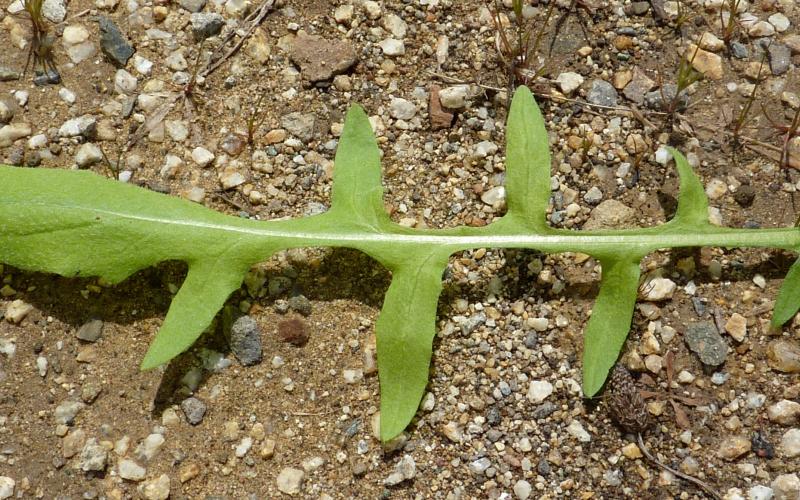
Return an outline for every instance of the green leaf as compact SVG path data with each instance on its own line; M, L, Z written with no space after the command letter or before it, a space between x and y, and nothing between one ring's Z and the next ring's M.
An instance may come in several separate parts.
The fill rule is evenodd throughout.
M609 371L615 364L629 331L639 286L640 268L639 270L640 255L621 257L617 260L602 260L602 277L600 290L592 310L592 314L584 333L583 374L583 391L585 397L592 397L600 391L608 375Z
M448 261L448 254L432 252L424 248L409 255L405 265L393 271L392 281L385 298L381 313L376 324L377 350L381 397L381 439L386 442L401 433L415 415L426 386L435 330L437 303L442 287L442 276Z
M777 330L788 321L793 318L800 308L800 257L793 265L792 265L783 282L778 294L774 308L773 317L770 325Z
M550 229L545 219L550 197L551 163L549 149L549 141L543 118L534 98L527 86L519 86L514 94L509 115L506 136L507 143L505 185L508 210L506 217L518 221L539 233L547 233Z
M701 181L693 171L685 157L676 149L669 147L668 151L672 154L680 177L680 187L677 212L672 220L675 224L679 224L684 227L693 227L698 229L710 225L708 218L708 200Z
M348 111L336 153L334 165L331 212L338 218L345 219L377 231L391 222L383 207L383 191L381 183L381 172L380 153L368 117L360 106L354 105Z

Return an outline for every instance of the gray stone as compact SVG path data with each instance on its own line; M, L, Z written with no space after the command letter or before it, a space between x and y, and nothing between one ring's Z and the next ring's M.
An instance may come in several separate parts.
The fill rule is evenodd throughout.
M532 492L532 485L528 481L524 480L519 480L514 484L513 490L517 499L522 500L527 500L530 496Z
M772 73L777 76L787 72L791 64L791 50L785 45L777 43L771 43L768 48L769 62Z
M207 38L218 35L221 31L225 23L224 19L220 14L214 13L198 13L192 13L190 19L192 27L192 30L195 41L199 42Z
M405 99L399 98L392 98L389 109L391 116L396 119L409 120L413 118L417 110L415 105L411 102Z
M96 342L102 334L104 324L102 320L96 319L92 319L81 326L76 333L76 337L81 340L89 342Z
M492 465L490 459L486 457L482 457L470 463L468 467L471 472L476 475L481 475Z
M800 497L800 478L795 472L790 474L783 474L776 477L770 485L773 490L775 495L773 500L795 500Z
M717 331L714 325L709 322L696 322L688 325L686 331L684 338L689 348L698 355L702 363L709 366L718 366L724 363L728 352L728 346L724 339Z
M277 478L276 481L279 491L286 494L293 495L300 493L305 473L303 470L287 467L282 469Z
M625 97L634 102L641 105L645 99L645 94L651 90L655 86L655 82L651 79L642 71L637 66L633 72L632 80L627 84L623 90L623 93Z
M616 89L609 83L603 80L597 79L592 82L591 87L587 95L587 101L593 104L605 106L616 106L618 97Z
M167 474L163 474L158 477L143 484L140 488L143 497L147 500L167 500L170 495L170 479Z
M384 485L389 486L393 486L399 484L404 481L409 480L414 478L416 474L416 463L411 455L405 454L397 464L394 471L384 480Z
M292 43L289 54L292 61L300 67L302 75L311 82L327 81L337 75L345 72L356 63L357 59L356 51L349 42L342 40L331 40L316 36L309 35L301 31Z
M609 229L619 229L633 227L636 216L636 211L620 202L616 200L606 200L597 205L590 214L589 218L582 228L586 230Z
M65 401L58 405L54 411L54 417L56 424L72 425L79 411L85 407L83 403L76 401Z
M207 407L205 403L196 397L189 397L181 402L181 408L188 422L192 425L197 425L202 421L207 410Z
M99 472L104 471L107 465L108 453L106 449L98 443L95 438L87 440L80 454L79 465L82 471L87 472Z
M308 298L303 295L295 295L288 299L288 306L293 310L305 316L309 316L312 311L312 305Z
M121 68L125 66L134 53L134 49L126 39L114 22L110 19L104 16L99 16L99 25L101 33L101 38L100 42L102 51L114 65Z
M63 22L66 16L67 9L64 0L45 0L42 4L42 16L54 23L59 23Z
M135 451L136 455L142 460L146 461L152 459L157 454L165 439L162 434L152 433L145 438Z
M603 197L603 193L597 186L593 186L587 191L583 197L584 201L592 205L596 205L601 201Z
M118 465L118 474L123 479L131 481L142 481L146 475L146 469L130 459L122 459Z
M4 66L0 66L0 81L14 81L20 79L20 73L16 71Z
M405 54L405 46L403 41L392 38L387 38L378 43L378 45L382 50L384 55L392 57L395 56L399 56Z
M245 315L235 320L231 328L229 343L231 350L242 365L247 366L258 364L262 358L261 330L255 320L249 316Z
M179 0L179 3L182 8L192 13L197 13L203 10L206 4L206 0Z
M100 162L103 160L103 154L99 147L93 143L85 143L80 146L75 156L75 163L81 168L87 168Z
M5 499L9 498L13 496L16 484L14 480L7 476L0 476L0 499Z
M783 436L781 440L781 445L780 445L784 455L788 458L792 458L800 456L800 429L794 428L787 431Z
M96 132L96 119L90 115L85 115L68 120L59 128L59 137L76 137L74 136L92 137Z
M303 141L309 141L313 139L315 131L316 116L314 114L308 113L293 112L283 116L281 119L281 126L290 133Z
M738 59L746 59L750 56L746 46L738 42L733 41L730 45L731 52L733 56Z

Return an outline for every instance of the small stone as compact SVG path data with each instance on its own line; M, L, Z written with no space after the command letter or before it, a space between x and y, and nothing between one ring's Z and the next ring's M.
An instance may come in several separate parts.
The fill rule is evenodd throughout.
M711 79L716 80L722 79L723 75L722 58L718 55L700 48L694 44L690 44L685 54L686 61L689 61L693 68L705 76Z
M0 147L7 147L12 145L16 140L30 136L32 130L30 125L26 123L11 123L0 128Z
M143 484L140 490L146 500L167 500L170 495L170 479L167 474L163 474L157 478Z
M748 489L748 500L772 500L774 495L773 489L762 485L757 485Z
M331 40L316 36L308 35L302 30L292 43L289 53L291 60L300 67L301 73L311 82L325 81L329 80L335 75L343 73L357 62L357 56L354 48L349 42L341 40Z
M334 18L337 23L344 24L349 24L352 20L354 12L354 6L349 4L345 4L337 7L334 12Z
M647 301L656 302L671 299L677 287L676 283L667 278L653 278L644 285L644 292L642 299Z
M13 99L0 97L0 124L6 124L11 121L14 116L16 112L17 106Z
M13 496L16 485L16 482L11 478L7 476L0 476L0 500L4 500Z
M2 82L19 80L20 76L20 73L4 66L0 66L0 81Z
M214 159L215 155L206 149L202 147L196 147L191 151L191 156L194 162L199 166L203 168L209 165Z
M115 91L120 94L133 94L136 88L138 82L137 78L124 69L118 69L115 75L114 81Z
M363 380L363 371L360 369L346 369L342 371L344 382L348 384L353 384L358 383Z
M532 485L528 481L524 480L518 480L515 484L513 488L514 493L518 500L526 500L530 497L532 490Z
M390 104L389 110L392 117L401 120L410 120L416 115L416 106L411 102L405 99L399 98L392 98Z
M768 364L773 370L786 373L800 373L800 346L797 342L786 339L771 341L767 348Z
M380 18L382 14L382 10L380 4L373 0L367 0L362 3L362 7L363 7L367 15L371 19L376 19Z
M145 438L135 451L136 455L143 461L147 461L153 458L158 452L165 440L164 436L162 434L152 433Z
M107 465L108 453L106 449L98 443L95 438L87 440L81 452L79 460L79 465L82 471L87 472L97 472L104 471Z
M748 34L752 37L756 38L767 37L771 36L775 34L775 27L769 23L765 21L757 21L751 25L748 29Z
M486 204L490 206L494 206L499 204L505 201L505 197L506 195L504 186L496 186L484 192L481 196L481 200Z
M61 424L71 426L74 422L74 420L80 410L86 406L82 403L77 401L65 401L58 405L54 411L54 417L56 424Z
M475 147L475 156L482 158L484 158L495 155L499 148L494 142L488 141L480 141Z
M580 74L573 72L564 72L559 74L555 81L559 86L563 94L569 96L583 84L584 78Z
M616 90L613 85L603 80L596 79L593 80L589 91L587 94L587 101L593 104L605 106L617 106L618 95Z
M90 39L90 33L84 26L78 25L71 25L65 27L63 32L62 39L63 44L70 59L74 64L78 64L83 61L91 57L95 54L96 50Z
M193 479L199 475L201 471L200 466L196 463L193 462L182 465L179 470L179 479L181 483L185 483Z
M791 50L785 45L777 43L771 43L768 48L769 63L772 74L777 76L786 73L789 69L791 65Z
M405 46L403 41L393 38L387 38L378 43L384 55L392 57L396 56L400 56L405 54Z
M146 469L130 459L122 459L118 465L118 474L123 479L131 481L142 481L146 476Z
M749 452L752 447L751 441L747 437L741 436L732 436L724 439L717 447L717 455L721 458L730 461L734 460Z
M602 202L592 209L589 218L582 228L586 230L611 229L618 229L630 227L635 223L636 211L620 202L616 200L610 199Z
M296 468L287 467L282 469L277 478L277 488L283 493L293 495L300 493L305 473L304 471Z
M622 452L625 457L633 460L638 459L643 457L641 451L636 443L629 443L622 448Z
M300 319L295 318L278 322L278 337L283 341L297 346L301 346L307 343L309 336L305 323Z
M295 295L290 297L287 302L290 309L295 311L304 316L310 316L312 312L312 304L308 298L303 295Z
M630 100L640 105L644 103L646 94L656 86L656 82L647 76L643 71L636 67L633 72L631 81L624 87L623 95Z
M441 90L439 95L442 106L452 109L461 109L465 107L469 93L469 85L456 85Z
M257 323L252 317L246 315L237 319L233 324L231 328L229 344L232 352L243 366L251 366L260 363L262 359L261 331Z
M80 117L68 120L59 128L59 136L63 138L80 136L87 137L93 136L96 130L96 119L90 115L84 115Z
M125 38L115 23L107 17L101 15L98 20L101 33L101 50L109 59L113 64L119 68L123 68L134 53L134 49Z
M104 324L102 320L96 319L92 319L80 327L76 333L76 337L81 340L88 342L96 342L102 334Z
M416 463L411 455L405 454L400 460L395 467L395 469L384 481L384 485L389 486L393 486L407 480L413 479L416 474Z
M572 420L566 429L568 433L577 439L581 442L591 442L591 435L585 430L583 426L580 422L576 420Z
M745 317L738 313L734 313L728 321L726 322L725 327L726 332L738 342L742 342L746 336L747 330L747 321Z
M773 490L775 495L773 500L795 500L800 497L800 477L795 473L790 474L785 474L777 476L770 485Z
M718 38L717 36L710 32L705 32L701 37L699 43L700 48L709 51L714 52L718 52L724 49L725 47L724 41Z
M540 403L552 394L554 390L553 386L550 382L541 380L543 381L532 381L529 386L527 394L528 400L534 403Z
M767 412L770 421L783 425L791 425L800 422L800 403L793 401L784 399L768 407Z
M592 186L585 194L583 197L584 201L589 204L594 205L598 204L602 200L603 196L603 192L596 186Z
M314 114L308 113L293 112L285 115L281 118L281 126L287 131L301 140L305 142L311 141L314 137L315 131L316 116Z
M97 145L93 143L83 143L78 149L75 156L75 163L80 168L88 168L95 164L100 163L103 159L103 153Z
M6 320L14 324L18 324L33 310L33 306L19 299L16 299L7 306L4 316Z
M62 439L62 458L70 458L78 454L82 450L86 440L86 433L81 429L75 429Z
M383 16L383 27L392 34L394 38L403 39L406 35L408 27L407 23L399 16L393 13Z
M791 23L789 19L785 14L779 12L769 16L768 21L775 29L778 32L784 32L790 27Z
M240 443L236 446L235 451L235 456L238 458L243 458L248 452L252 446L253 442L252 438L248 436L243 438Z
M58 93L59 96L66 104L71 105L76 102L76 97L75 93L70 90L66 88L62 87Z
M45 0L42 4L42 14L45 18L54 23L59 23L63 22L66 16L67 9L64 0Z
M182 8L191 13L197 13L202 11L206 4L206 0L179 0L179 3Z
M192 30L195 41L199 42L213 36L219 35L225 23L224 19L220 14L214 13L205 13L197 12L191 14L190 21L192 26Z
M435 131L450 128L456 115L453 113L444 109L442 104L440 95L441 89L438 85L431 85L430 89L429 108L429 114L431 125L431 129Z
M449 421L443 428L443 432L446 437L453 443L459 444L464 440L464 435L460 426L457 422L453 421Z
M684 337L687 344L692 351L696 353L704 364L710 366L718 366L725 362L728 351L728 345L715 329L714 325L708 322L696 322L688 325Z
M243 184L247 181L243 174L236 170L236 168L232 166L225 168L219 175L220 182L224 190L232 189Z
M188 422L192 425L197 425L202 421L207 410L207 407L205 403L196 397L189 397L181 402L181 408Z
M785 457L792 458L800 456L800 428L793 428L784 433L780 443L781 448Z

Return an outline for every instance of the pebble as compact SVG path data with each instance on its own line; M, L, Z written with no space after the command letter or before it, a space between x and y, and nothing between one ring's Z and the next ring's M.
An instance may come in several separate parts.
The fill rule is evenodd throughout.
M647 282L644 288L646 292L642 298L647 301L656 302L671 299L677 287L676 283L667 278L653 278Z
M393 38L387 38L378 43L384 55L392 57L396 56L400 56L405 54L405 46L404 41Z
M721 458L731 461L736 459L749 452L752 447L751 440L743 436L733 436L724 439L717 447L717 455Z
M80 136L89 137L95 133L97 121L92 115L84 115L65 121L59 129L59 136L64 138Z
M164 435L157 433L152 433L145 438L135 451L136 455L143 461L147 461L153 458L158 452L165 440Z
M16 482L11 477L5 476L0 476L0 499L4 500L13 496L16 485Z
M640 105L644 103L646 94L656 86L656 82L647 76L643 71L636 67L633 72L631 81L623 88L623 95L630 100Z
M312 312L312 304L308 298L301 294L299 295L295 295L289 298L287 302L290 309L295 311L304 316L309 316Z
M20 324L28 314L33 310L33 306L19 299L16 299L7 306L4 315L5 319L14 324Z
M354 6L349 4L345 4L337 7L334 12L334 18L337 23L344 24L348 24L352 21L354 10Z
M134 49L125 38L115 23L107 17L101 15L98 20L101 34L100 42L102 51L109 59L113 64L119 68L123 68L134 53Z
M90 39L90 33L84 26L78 25L65 26L62 37L62 42L69 57L73 64L78 64L91 57L96 53L96 49Z
M582 228L586 230L611 229L619 229L631 226L635 221L636 211L620 202L616 200L611 199L602 202L592 209L588 219Z
M411 455L405 454L396 465L394 470L384 481L384 485L389 486L394 486L404 481L413 479L416 474L416 463Z
M62 440L62 457L66 458L70 458L80 453L84 446L86 439L86 433L81 429L75 429L65 436Z
M527 393L528 400L534 403L540 403L552 394L554 390L553 386L550 382L541 380L542 381L531 381Z
M598 204L602 200L603 196L603 192L596 186L592 186L585 194L583 198L586 203L593 205Z
M580 74L573 72L564 72L559 74L555 81L559 86L561 92L568 96L572 94L576 90L583 84L584 78Z
M248 452L251 448L253 443L253 439L248 436L242 439L235 449L235 456L239 458L243 458Z
M224 19L220 14L214 13L209 13L195 12L191 14L190 19L193 35L196 42L200 42L210 37L218 35L221 31L225 23Z
M382 14L382 10L380 4L373 0L365 0L362 5L367 15L371 19L376 19L380 18Z
M301 74L312 83L331 80L334 76L345 72L357 62L357 56L354 47L348 41L327 39L317 36L308 35L302 31L294 39L289 53L291 60L300 67Z
M790 27L791 23L788 17L784 14L779 12L771 15L768 18L768 22L774 27L777 32L784 32Z
M783 451L784 456L788 458L792 458L800 456L800 428L793 428L784 433L780 443L780 446Z
M586 431L581 423L577 420L572 420L566 429L567 432L581 442L591 442L591 435Z
M779 339L771 342L767 347L768 363L773 370L786 373L800 373L800 346L796 341L785 339Z
M518 480L514 485L513 489L514 493L518 500L527 500L530 496L532 492L532 485L528 481L524 480Z
M41 6L42 10L42 14L45 18L54 23L60 23L64 21L67 12L67 8L64 0L44 0Z
M480 141L475 147L475 156L482 158L494 155L499 150L498 146L494 142L488 141Z
M800 422L800 403L785 399L772 405L767 408L767 413L770 421L783 425L791 425Z
M232 352L243 366L251 366L260 363L262 359L262 354L261 331L257 323L252 317L245 315L235 320L231 328L229 344Z
M124 69L118 69L115 75L114 84L115 91L120 94L133 94L136 88L138 82L137 78Z
M93 143L83 143L78 149L75 156L75 163L80 168L88 168L95 164L100 163L103 159L103 153L97 145Z
M713 324L709 322L696 322L688 324L684 338L689 348L698 355L700 359L705 365L712 366L718 366L725 362L728 351L728 346L724 339L720 336Z
M641 451L636 443L629 443L623 447L621 451L624 456L629 459L633 460L638 459L643 457Z
M68 89L62 86L58 93L59 96L66 104L71 105L76 102L76 97L75 93Z
M90 438L85 444L81 452L79 460L79 466L83 472L99 472L104 471L107 465L108 456L108 452L103 446L99 444L95 438Z
M398 98L392 98L390 103L389 110L392 117L401 120L411 120L415 115L417 110L416 105L406 99Z
M76 337L81 340L89 342L96 342L101 337L104 324L102 320L96 319L92 319L81 326L76 333Z
M360 369L346 369L342 371L342 373L345 383L350 384L354 384L358 383L363 380L363 371Z
M14 81L20 79L20 73L16 71L4 66L0 66L0 81Z
M748 29L748 34L754 38L769 37L775 34L775 27L771 24L765 21L757 21L751 25Z
M198 425L203 419L207 410L206 404L201 400L195 397L189 397L181 402L181 408L188 422L192 425Z
M146 500L167 500L170 495L170 479L167 474L163 474L155 479L145 482L140 488L140 492Z
M449 421L446 425L443 426L443 433L450 441L454 443L459 444L463 441L464 437L463 431L458 423L453 421Z
M690 44L685 53L686 60L690 62L693 68L708 78L715 80L719 80L723 78L723 74L722 58L718 55L700 48L695 44Z
M473 474L478 475L482 475L492 464L490 459L486 457L482 457L473 461L469 465L469 469Z
M6 124L11 121L15 114L17 108L16 104L12 99L8 98L0 97L0 124Z
M725 47L724 41L718 38L717 36L710 32L706 32L700 37L699 44L700 48L709 51L714 52L718 52L724 49Z
M439 93L440 102L443 107L455 110L463 109L466 106L469 93L469 85L457 85L442 89Z
M403 39L406 35L408 28L407 23L399 16L393 13L383 16L383 27L392 34L394 38Z
M747 330L747 321L745 317L738 313L734 313L725 324L725 331L738 342L742 342L746 336Z
M773 489L766 486L761 485L757 485L748 489L748 495L747 500L772 500L774 495Z
M0 147L7 147L12 145L14 141L29 136L32 131L30 124L24 123L11 123L0 128Z
M714 178L716 179L711 179L706 187L706 195L712 200L716 200L724 196L727 192L727 185L724 181Z
M504 186L496 186L484 192L481 196L481 200L486 204L493 207L499 205L505 201L506 194Z
M789 474L783 474L776 477L770 485L773 490L775 495L773 500L795 500L800 497L800 477L798 477L797 473L793 473Z
M587 101L593 104L605 106L617 106L618 95L616 90L613 85L603 80L596 79L592 81L590 89L587 95Z
M281 124L284 129L293 135L305 142L307 142L313 139L315 131L316 116L314 114L308 113L293 112L285 115L281 118Z
M773 43L768 47L769 63L773 75L777 76L782 75L788 71L791 65L791 50L785 45L777 43Z
M286 467L280 471L276 481L279 491L286 494L293 495L300 493L305 473L304 471L296 468Z
M182 8L191 13L197 13L203 10L206 4L206 0L179 0L179 3Z
M118 465L118 474L123 479L131 481L142 481L146 476L146 469L130 459L122 459Z
M203 168L209 165L214 159L215 155L208 150L202 147L195 147L191 153L192 160L199 166Z
M54 417L56 424L72 425L76 416L85 406L83 403L76 401L65 401L58 405L54 411Z

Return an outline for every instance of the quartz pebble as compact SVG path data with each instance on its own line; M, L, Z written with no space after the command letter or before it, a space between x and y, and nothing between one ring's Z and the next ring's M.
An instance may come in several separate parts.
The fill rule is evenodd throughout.
M300 493L305 473L303 470L289 467L286 467L280 471L276 481L279 491L286 494L293 495Z
M532 381L529 386L527 394L528 400L534 403L539 403L543 401L552 394L554 389L551 383L547 381Z
M384 480L384 484L388 486L393 486L399 484L404 481L409 480L414 478L416 474L416 463L411 455L405 454L400 460L395 467L394 471Z
M10 477L6 476L0 476L0 500L4 500L13 496L16 484L15 480Z
M800 428L794 428L789 430L782 436L780 444L781 449L785 457L792 458L800 456Z
M800 403L785 399L772 405L767 408L767 414L770 421L783 425L791 425L800 422Z

